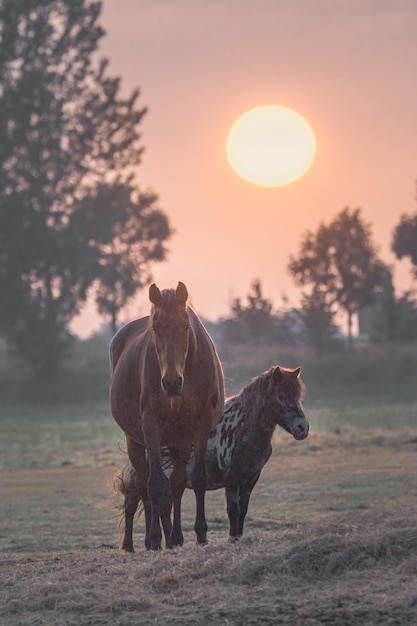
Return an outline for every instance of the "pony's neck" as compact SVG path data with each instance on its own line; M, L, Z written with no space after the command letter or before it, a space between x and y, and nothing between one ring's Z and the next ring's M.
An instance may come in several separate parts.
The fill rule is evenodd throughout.
M243 413L247 416L245 420L249 431L257 439L268 440L270 441L277 425L272 412L265 401L267 396L261 386L257 389L250 390L250 387L241 392L241 400L243 407ZM257 396L254 402L253 395Z

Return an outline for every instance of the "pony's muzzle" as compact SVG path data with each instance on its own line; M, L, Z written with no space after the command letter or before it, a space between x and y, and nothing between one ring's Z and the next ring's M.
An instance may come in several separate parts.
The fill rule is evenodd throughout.
M295 440L302 440L307 437L309 433L310 425L308 421L304 417L299 421L295 422L292 429L292 434Z
M178 376L170 378L163 376L161 379L161 386L164 394L170 396L177 396L182 394L183 386L184 381L182 376L178 375Z

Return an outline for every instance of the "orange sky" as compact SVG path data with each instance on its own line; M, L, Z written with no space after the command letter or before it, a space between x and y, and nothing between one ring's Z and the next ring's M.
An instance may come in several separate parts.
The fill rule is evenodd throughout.
M415 182L417 175L417 5L415 0L256 0L104 0L101 23L107 32L99 52L110 59L109 74L121 76L124 94L139 86L141 93L139 104L150 108L141 126L145 154L137 175L141 188L155 190L174 230L167 262L154 266L154 278L160 288L176 286L178 279L186 283L198 314L213 320L230 313L230 300L237 296L245 297L254 278L260 278L266 295L279 308L285 293L295 305L299 294L286 270L289 254L297 252L303 232L329 220L346 207L362 207L364 219L372 225L374 240L386 262L395 263L390 247L391 234L402 213L416 211ZM284 187L261 188L239 179L226 161L225 138L235 118L249 108L262 104L280 104L299 111L313 127L317 141L317 159L305 177ZM88 308L72 327L83 337L103 322ZM148 314L150 305L144 293L125 312L125 320ZM395 264L395 283L400 290L412 285L407 263Z

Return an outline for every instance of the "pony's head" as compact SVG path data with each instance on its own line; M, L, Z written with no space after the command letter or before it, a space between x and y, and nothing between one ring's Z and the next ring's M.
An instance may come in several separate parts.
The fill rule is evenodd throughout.
M161 387L165 396L178 396L182 394L184 382L184 373L189 344L190 324L186 306L188 295L187 287L179 281L176 290L172 289L160 291L155 283L149 287L149 299L153 305L150 320L153 342L155 347L161 375Z
M276 366L269 371L272 394L271 401L275 408L274 412L277 417L277 423L291 434L297 440L305 439L308 435L310 427L309 422L305 416L301 402L305 389L300 377L301 368L297 368L293 370Z

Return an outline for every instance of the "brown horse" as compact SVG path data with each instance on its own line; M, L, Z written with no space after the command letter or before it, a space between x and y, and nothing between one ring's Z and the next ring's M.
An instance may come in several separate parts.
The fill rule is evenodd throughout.
M193 449L194 459L191 479L196 499L196 514L194 527L199 545L207 543L207 525L205 515L206 472L205 453L208 436L221 417L224 405L224 385L222 368L213 343L195 312L187 305L188 293L185 285L179 281L177 288L160 291L154 283L149 290L149 298L152 304L151 314L147 317L133 321L118 331L110 344L110 357L113 375L110 396L111 411L115 420L125 433L129 458L135 470L138 494L144 505L146 528L145 547L155 550L161 548L160 510L166 490L166 481L161 465L161 448L166 445L172 453L173 469L170 479L173 507L173 523L168 542L168 547L183 545L181 525L181 501L186 482L186 466ZM127 508L125 512L127 521L122 548L127 551L133 551L132 529L133 519Z

